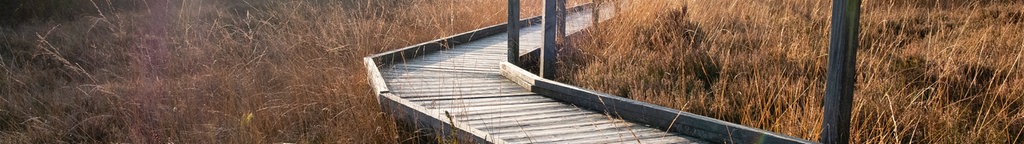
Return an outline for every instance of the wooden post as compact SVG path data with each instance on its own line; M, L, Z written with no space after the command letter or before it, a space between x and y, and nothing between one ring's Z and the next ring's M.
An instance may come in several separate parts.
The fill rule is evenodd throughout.
M858 42L860 7L860 0L834 0L833 3L828 57L828 63L826 89L824 101L824 118L822 124L822 130L820 142L828 144L838 143L842 144L849 143L851 111L856 78L856 50L858 46Z
M594 30L598 29L598 25L600 18L599 19L600 14L601 4L602 0L592 0L593 8L591 9L592 11L592 26Z
M557 20L556 12L557 8L556 1L560 0L544 0L543 8L544 12L542 26L543 24L543 45L541 53L540 62L540 76L544 78L553 78L555 70L553 65L556 57L556 38Z
M519 18L520 4L519 0L509 0L508 9L508 19L507 26L508 42L507 59L509 63L518 64L519 48Z
M557 30L557 38L560 39L556 42L559 44L564 44L567 33L566 32L566 21L567 13L566 0L556 0L556 5L557 21L558 25Z

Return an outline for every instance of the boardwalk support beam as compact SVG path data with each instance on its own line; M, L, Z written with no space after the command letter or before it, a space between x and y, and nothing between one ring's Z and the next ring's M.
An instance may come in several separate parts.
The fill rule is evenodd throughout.
M519 0L509 0L508 9L507 31L508 37L508 43L507 58L508 62L513 63L518 63L519 51L519 27L518 22L519 24L520 10L520 4Z
M837 143L849 143L851 111L853 98L854 86L856 79L856 52L858 45L859 22L860 12L860 0L834 0L832 12L829 49L828 56L827 76L826 89L824 101L824 116L822 124L822 130L820 142L828 144Z
M558 14L561 13L565 13L564 0L544 0L543 33L543 44L540 61L540 76L546 78L553 78L555 74L555 69L554 64L557 57L557 53L556 37L560 36L564 36L564 21L562 17L566 14ZM563 38L557 38L558 39L565 39Z

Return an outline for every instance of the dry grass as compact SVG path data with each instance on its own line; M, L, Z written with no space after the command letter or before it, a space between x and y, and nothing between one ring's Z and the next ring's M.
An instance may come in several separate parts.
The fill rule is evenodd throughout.
M820 127L827 55L830 2L809 0L727 1L675 1L639 0L630 5L615 20L605 23L587 40L580 41L578 55L565 59L569 75L560 80L593 89L806 139L817 140ZM861 21L861 46L858 50L858 69L852 126L852 143L1018 143L1024 141L1024 111L1020 108L1024 102L1024 60L1024 2L1005 0L986 1L864 0Z
M299 142L308 143L338 142L343 143L394 143L408 140L415 135L395 127L391 119L382 114L366 83L365 69L360 62L364 56L470 30L505 21L505 4L487 0L414 0L370 1L348 0L337 1L315 0L286 1L266 0L73 0L39 0L20 2L4 2L4 19L0 36L0 96L0 141L15 143L109 142L162 143L168 142L203 143L214 142L245 143ZM540 14L540 0L523 0L524 17Z

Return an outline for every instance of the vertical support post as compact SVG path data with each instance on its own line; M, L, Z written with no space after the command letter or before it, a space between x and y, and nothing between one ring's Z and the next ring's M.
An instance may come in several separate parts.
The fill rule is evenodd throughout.
M508 20L507 25L508 43L507 58L508 62L514 64L518 64L519 48L519 30L520 4L519 0L509 0L508 7Z
M562 44L565 42L567 33L566 32L566 26L567 28L566 21L567 13L566 0L556 0L556 8L558 28L557 27L558 44Z
M544 0L543 8L544 12L542 26L543 24L543 46L541 51L540 64L540 76L544 78L553 78L555 70L553 65L556 57L556 42L557 16L556 12L557 8L556 1L560 0Z
M856 50L858 46L858 42L860 9L860 0L834 0L833 3L828 58L826 90L824 101L824 117L822 125L822 130L820 142L828 144L838 143L843 144L849 143L851 111L853 99L854 86L856 79Z
M592 26L594 30L598 29L598 25L600 18L600 12L602 0L592 0L592 3L593 7L591 8L592 12Z

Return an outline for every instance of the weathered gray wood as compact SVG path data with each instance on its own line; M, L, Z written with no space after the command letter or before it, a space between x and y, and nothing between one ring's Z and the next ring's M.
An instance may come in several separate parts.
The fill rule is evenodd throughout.
M842 144L849 143L849 130L853 97L854 86L856 79L856 51L858 46L858 42L860 9L860 0L837 0L833 1L827 74L826 89L824 101L824 108L821 137L820 142L825 143L838 143Z
M803 140L731 123L684 112L620 97L592 91L547 80L538 80L534 86L533 91L553 98L572 103L575 105L619 116L625 119L642 123L651 124L652 126L670 130L688 135L702 137L709 141L721 143L752 143L756 142L783 143L811 143Z
M406 120L410 120L416 125L420 127L428 127L434 129L436 134L440 137L446 137L453 136L458 139L471 141L475 143L485 143L504 144L509 142L494 137L489 134L464 124L452 121L451 119L447 117L443 111L438 111L430 110L389 93L378 94L382 107L387 108L387 110L392 116L401 118Z
M597 112L570 105L551 98L542 96L523 88L518 84L501 76L499 64L506 61L502 55L508 43L499 41L508 38L503 35L493 35L485 38L465 37L461 40L471 39L467 42L460 42L458 38L452 39L446 48L435 51L412 53L414 55L401 55L401 61L392 60L380 66L380 73L390 91L379 96L382 101L385 111L395 115L396 119L414 121L422 127L429 128L443 136L454 128L471 127L466 132L455 132L461 136L474 135L474 137L495 137L495 135L483 136L472 134L473 129L485 133L504 133L499 139L514 139L516 143L539 142L553 142L560 143L586 141L599 143L636 142L638 137L641 142L652 139L664 142L677 142L690 140L702 142L698 139L674 134L667 134L660 130L619 120ZM583 25L576 24L566 25L568 33L574 33L586 26L586 21L590 19L586 14L575 13L568 16L566 21L583 22ZM523 40L540 40L542 29L537 27L522 27ZM524 41L521 46L539 47L540 43L529 43ZM377 57L378 62L388 59ZM533 51L528 48L519 51ZM482 139L480 138L459 138L463 139ZM402 106L413 106L408 109ZM452 116L449 120L446 116Z
M513 81L531 81L522 79L532 78L531 91L565 102L581 107L621 117L627 120L648 124L658 128L702 138L717 143L753 143L757 142L780 143L812 143L808 141L727 122L663 107L616 96L585 89L548 80L533 76L518 76L522 75L533 75L517 67L509 67L502 65L502 73L510 79L519 79ZM521 82L527 84L531 82Z
M557 39L559 44L564 44L566 40L566 34L567 36L566 29L567 25L566 24L567 9L566 8L566 0L556 0L556 4L555 2L556 7L557 25Z
M518 24L519 18L520 4L519 0L509 0L508 9L508 24L507 29L508 37L507 62L518 62L519 50L519 28Z
M556 39L557 35L556 36L558 25L557 6L557 0L545 0L543 5L544 9L543 34L543 45L539 64L540 66L540 76L546 78L553 78L555 71L554 65L557 55Z
M367 57L363 59L364 63L364 64L367 69L367 75L369 84L376 94L386 93L389 91L383 78L380 72L379 73L379 69L372 58L368 57Z
M436 40L430 41L407 47L386 52L371 56L376 59L382 61L381 66L386 66L395 63L405 62L409 58L415 57L435 52L446 48L450 48L456 45L484 38L493 35L505 32L507 23L501 24L487 27L464 33ZM539 19L542 17L534 17L534 18L523 20L524 26L533 24L534 19Z
M593 28L594 29L599 29L598 24L600 20L600 10L602 9L591 9L592 11L592 20L591 25ZM593 5L595 5L595 7L601 7L602 1L603 0L592 0Z
M519 68L511 63L506 63L504 62L499 64L500 70L501 75L516 83L521 86L527 90L531 90L531 89L534 84L534 80L539 78L525 70Z

